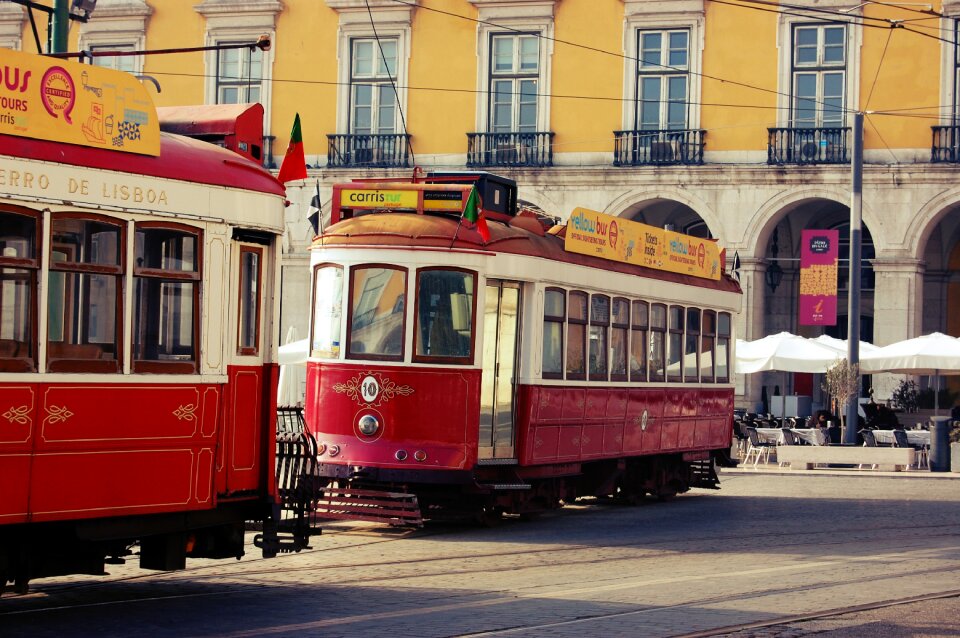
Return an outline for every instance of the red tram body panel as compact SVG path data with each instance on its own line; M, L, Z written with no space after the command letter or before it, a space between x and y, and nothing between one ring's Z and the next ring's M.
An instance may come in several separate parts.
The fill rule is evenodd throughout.
M332 225L313 242L313 321L307 369L306 421L319 446L318 473L325 492L318 515L417 524L424 518L464 512L484 517L505 513L530 514L585 495L660 496L716 484L715 463L726 462L732 436L733 314L739 310L739 284L725 275L712 279L663 271L565 250L564 227L552 226L530 212L509 209L516 198L515 183L489 174L416 175L411 182L366 180L334 185ZM466 210L478 192L485 203L478 214L489 219L488 238L464 219L478 216Z

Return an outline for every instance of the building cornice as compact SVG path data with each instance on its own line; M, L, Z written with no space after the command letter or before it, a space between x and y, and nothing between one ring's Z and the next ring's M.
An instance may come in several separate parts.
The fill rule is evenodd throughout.
M704 0L623 0L625 16L629 18L635 16L660 15L669 15L673 16L687 14L704 14Z

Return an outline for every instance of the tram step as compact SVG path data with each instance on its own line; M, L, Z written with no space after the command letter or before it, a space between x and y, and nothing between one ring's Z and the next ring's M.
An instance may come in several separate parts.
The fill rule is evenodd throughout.
M392 525L405 525L422 526L423 521L416 495L411 494L346 487L324 487L322 497L318 500L314 515L319 519L356 520L388 523Z
M499 483L497 484L480 484L480 487L495 490L530 490L532 485L524 483Z
M485 459L480 459L476 462L478 466L509 466L518 465L518 460L515 458L489 458Z

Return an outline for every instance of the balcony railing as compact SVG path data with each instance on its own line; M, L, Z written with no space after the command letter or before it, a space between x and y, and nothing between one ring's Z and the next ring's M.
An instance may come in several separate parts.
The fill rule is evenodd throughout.
M768 164L774 165L783 164L802 164L806 165L825 164L849 164L848 143L850 127L822 127L800 128L788 127L786 128L768 128Z
M703 165L703 151L705 143L705 130L647 130L615 131L614 166L681 165Z
M346 167L363 168L409 168L409 148L410 134L379 134L375 135L337 134L328 136L328 168L342 168Z
M933 137L932 142L931 162L936 163L960 163L960 126L932 126Z
M515 132L513 133L467 133L468 140L467 167L488 167L492 166L511 167L552 167L552 144L553 132L535 132L525 133Z

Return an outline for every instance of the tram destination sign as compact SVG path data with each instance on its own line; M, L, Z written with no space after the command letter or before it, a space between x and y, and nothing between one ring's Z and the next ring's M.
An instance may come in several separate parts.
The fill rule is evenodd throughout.
M133 75L109 69L0 48L0 133L125 152L157 156L160 152L160 130L153 101L141 83Z
M594 256L609 260L638 265L658 270L679 273L719 281L722 272L719 248L715 241L691 236L608 215L578 206L571 215L565 234L565 249L570 252Z

